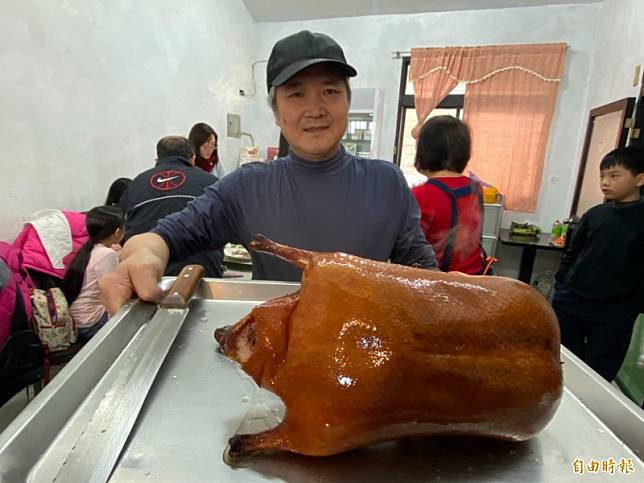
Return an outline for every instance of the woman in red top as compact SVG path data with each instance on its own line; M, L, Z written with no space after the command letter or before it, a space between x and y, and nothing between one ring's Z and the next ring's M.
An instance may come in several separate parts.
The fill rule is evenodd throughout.
M482 188L478 182L462 174L469 160L471 140L468 126L459 119L451 116L438 116L429 119L422 127L418 138L415 166L417 170L428 178L427 182L412 189L421 212L421 227L429 243L433 246L441 271L458 271L469 274L479 274L483 273L484 257L481 243L482 229Z
M195 162L195 166L209 173L213 174L219 178L223 177L225 173L218 157L218 136L212 127L205 123L197 123L190 130L188 137L194 148L196 157Z

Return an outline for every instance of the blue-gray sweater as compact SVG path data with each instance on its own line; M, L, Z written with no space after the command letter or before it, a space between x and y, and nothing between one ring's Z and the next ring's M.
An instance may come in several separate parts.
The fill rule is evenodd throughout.
M434 253L419 227L419 210L400 170L392 162L358 158L341 149L329 160L317 162L302 160L291 151L286 157L270 162L247 164L223 178L181 211L162 219L153 231L164 239L170 249L170 261L206 249L216 249L228 242L248 245L253 235L260 233L277 242L299 248L325 252L340 251L371 259L430 268L437 267ZM300 281L301 270L275 256L252 252L254 279Z

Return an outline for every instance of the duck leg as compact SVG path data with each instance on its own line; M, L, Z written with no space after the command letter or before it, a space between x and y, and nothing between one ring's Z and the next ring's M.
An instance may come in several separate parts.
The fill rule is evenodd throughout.
M288 443L281 430L282 423L275 428L255 434L238 434L233 436L229 439L228 444L223 456L224 462L231 466L236 467L246 466L252 463L255 458L263 454L277 450L281 450L286 449Z
M297 266L302 269L304 269L308 266L315 254L315 252L290 247L275 242L260 234L255 234L249 245L255 251L270 253L274 254Z

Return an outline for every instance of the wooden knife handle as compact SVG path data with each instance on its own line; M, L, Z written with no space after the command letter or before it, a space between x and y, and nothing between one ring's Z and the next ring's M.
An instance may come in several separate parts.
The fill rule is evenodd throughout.
M169 291L167 295L159 306L166 308L184 308L192 296L195 289L201 278L204 271L204 266L194 264L185 266L181 271Z

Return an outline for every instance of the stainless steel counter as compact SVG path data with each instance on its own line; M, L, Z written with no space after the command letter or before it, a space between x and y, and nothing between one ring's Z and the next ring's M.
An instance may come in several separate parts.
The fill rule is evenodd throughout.
M644 449L644 420L642 411L566 351L562 355L566 388L561 406L547 428L531 441L519 443L467 438L433 438L385 443L328 458L313 458L284 454L261 459L248 468L233 469L223 463L222 456L227 441L240 425L276 420L279 403L273 396L261 390L230 361L217 352L213 334L215 328L237 321L259 302L294 290L296 286L292 284L212 280L200 286L197 299L191 302L189 315L158 375L110 480L116 482L148 481L169 482L199 481L228 482L301 482L540 481L578 481L581 477L573 472L572 462L577 458L585 462L615 459L614 476L601 471L591 474L584 468L584 481L609 481L620 475L618 465L622 458L631 459L634 471L628 476L634 481L640 481L644 472L641 459ZM126 307L109 322L107 327L79 353L0 436L0 481L51 481L105 394L102 390L112 362L152 315L154 307L139 303ZM244 418L251 411L265 417L255 420Z

